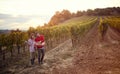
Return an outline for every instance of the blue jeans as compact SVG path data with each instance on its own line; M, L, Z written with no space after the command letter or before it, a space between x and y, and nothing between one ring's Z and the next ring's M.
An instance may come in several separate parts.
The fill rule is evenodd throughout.
M43 46L42 48L38 48L38 60L39 64L43 62L44 57L45 53L45 48Z

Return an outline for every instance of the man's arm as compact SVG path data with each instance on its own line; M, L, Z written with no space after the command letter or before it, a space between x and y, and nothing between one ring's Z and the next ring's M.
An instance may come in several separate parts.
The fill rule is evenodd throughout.
M42 37L43 39L41 45L44 46L45 44L45 39L43 35Z
M45 42L41 42L43 43L36 43L34 44L39 46L40 45L44 46L45 44Z
M41 45L44 46L45 44L45 40L44 43L43 41Z

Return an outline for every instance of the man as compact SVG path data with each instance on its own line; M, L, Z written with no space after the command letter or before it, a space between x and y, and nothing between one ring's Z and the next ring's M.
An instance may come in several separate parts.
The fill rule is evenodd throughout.
M35 40L38 53L38 62L39 64L43 64L43 61L45 53L45 49L44 44L45 46L44 36L39 34L38 32L37 35L37 36Z

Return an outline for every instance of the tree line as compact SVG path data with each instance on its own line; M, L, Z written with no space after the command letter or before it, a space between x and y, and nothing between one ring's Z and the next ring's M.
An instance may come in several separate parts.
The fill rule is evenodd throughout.
M76 13L72 13L68 10L62 10L61 12L57 11L52 17L51 20L48 22L49 23L44 25L49 26L58 25L58 24L63 22L71 18L78 17L85 15L90 16L112 16L110 15L116 16L120 15L120 7L111 7L107 8L97 8L93 10L91 9L86 10L88 11L77 11Z

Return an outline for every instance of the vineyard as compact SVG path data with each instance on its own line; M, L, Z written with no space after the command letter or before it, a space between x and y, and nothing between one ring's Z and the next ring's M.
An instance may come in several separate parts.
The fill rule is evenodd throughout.
M119 74L120 72L120 62L119 64L120 58L120 50L119 52L120 46L119 47L120 43L120 23L119 25L120 18L115 16L102 16L104 17L100 17L100 19L95 23L94 24L92 28L90 29L88 33L86 33L82 39L80 39L81 35L76 35L79 41L74 45L79 45L77 49L79 50L77 50L73 59L73 65L66 68L60 69L62 68L54 68L56 69L51 72L53 74L58 74L56 73L63 74L68 74L66 73L73 74Z
M99 25L100 24L99 26L99 30L101 34L102 39L103 37L103 35L104 37L108 28L108 26L118 31L119 33L120 31L120 17L118 16L119 17L112 16L108 16L103 18L101 16L100 21Z
M69 23L62 25L54 26L49 28L49 27L42 28L38 28L33 30L29 30L28 33L18 31L14 32L9 33L11 34L4 34L0 35L1 46L2 50L1 48L1 54L2 52L4 57L2 58L5 59L5 53L6 53L10 51L11 53L11 57L14 51L13 48L13 46L18 46L23 47L25 43L24 43L28 38L29 34L32 33L39 32L39 33L44 35L45 36L46 44L46 49L49 50L55 47L59 44L65 41L66 40L70 39L72 36L73 42L75 42L74 40L77 39L73 36L77 36L81 31L81 34L79 35L81 35L88 30L97 19L94 17L81 17L79 21L75 22L77 21L72 21ZM20 52L18 48L18 53Z
M65 74L69 72L70 69L71 74L74 72L73 69L74 68L77 72L76 73L76 74L80 74L78 73L81 72L80 66L84 66L82 64L83 64L82 60L77 57L79 57L84 59L84 57L85 56L88 56L86 57L87 61L88 61L87 63L89 63L88 58L92 58L96 57L97 52L94 53L92 50L98 49L99 51L99 46L95 45L97 44L101 44L99 43L99 39L105 40L104 39L105 35L108 33L108 29L111 28L116 31L118 35L120 32L120 17L112 16L96 17L98 16L81 16L83 17L74 18L66 21L57 25L49 27L40 27L34 28L36 29L31 28L26 32L18 31L14 31L10 33L6 34L1 34L0 37L0 63L1 61L3 65L0 65L2 67L6 66L5 65L7 63L3 61L5 61L9 58L13 57L14 55L14 58L17 54L18 56L16 57L20 57L19 56L18 54L24 54L22 53L28 54L28 51L25 50L28 49L28 48L25 42L29 38L29 34L39 32L39 33L44 35L45 37L46 47L45 47L47 52L51 51L51 50L68 40L71 40L72 44L72 49L76 50L77 52L73 59L76 59L72 62L76 65L71 67L70 66L67 70L61 69L62 70L56 69L51 72L54 74L58 73L62 74L66 73ZM117 41L120 41L120 38L118 38ZM93 52L93 54L90 53L91 51ZM81 51L85 51L86 52L81 52ZM82 56L80 55L83 54L84 56ZM17 52L15 52L16 50L17 48ZM89 71L85 69L85 70L89 72ZM112 49L112 48L113 47L109 48ZM89 56L93 55L92 56L92 57ZM85 64L86 68L87 66ZM82 71L84 73L82 74L86 73ZM90 66L92 69L91 65ZM95 74L97 73L92 73ZM105 49L107 49L106 47ZM94 60L96 60L95 58ZM76 70L80 70L78 71ZM80 62L82 63L79 63ZM90 65L88 64L87 65Z

